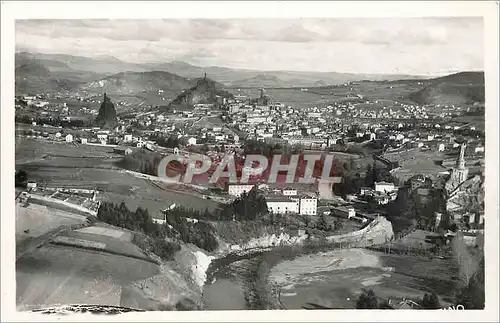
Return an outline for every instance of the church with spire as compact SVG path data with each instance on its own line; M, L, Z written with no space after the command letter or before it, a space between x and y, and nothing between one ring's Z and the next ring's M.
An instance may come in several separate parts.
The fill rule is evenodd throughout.
M445 185L446 193L446 212L450 215L454 222L460 224L467 223L470 225L484 225L484 173L469 177L469 170L466 166L465 159L466 142L460 142L460 151L455 165L451 171L451 175Z
M453 190L468 179L469 170L465 165L465 155L466 143L461 141L460 146L460 151L455 166L451 172L451 176L447 184L447 189Z

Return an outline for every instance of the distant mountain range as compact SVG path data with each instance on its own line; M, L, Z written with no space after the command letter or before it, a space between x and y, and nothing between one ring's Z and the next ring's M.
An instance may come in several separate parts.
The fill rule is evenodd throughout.
M109 94L135 95L140 93L153 91L173 100L172 104L182 105L197 102L213 101L216 96L227 96L223 88L262 88L321 87L355 81L410 82L417 80L423 82L426 87L408 96L413 101L420 104L436 103L441 104L464 104L472 102L484 102L484 72L466 72L433 79L427 79L421 76L403 75L384 75L325 72L269 71L259 71L218 67L201 67L178 61L163 63L145 63L137 64L122 61L111 56L102 56L95 58L54 54L36 54L23 52L16 54L16 94L70 91L77 92L84 91L101 94L105 92ZM200 78L206 74L207 79L200 83Z
M347 73L325 72L270 71L260 71L211 66L207 67L196 66L183 62L176 61L165 63L133 63L125 62L111 56L100 56L95 58L58 54L43 54L22 52L16 54L16 67L25 64L30 61L35 61L44 66L51 72L55 74L60 78L75 81L85 82L97 80L104 77L123 72L140 72L163 71L178 75L189 79L202 77L206 73L208 77L227 86L236 87L263 87L257 82L263 79L265 87L291 87L314 86L333 84L341 84L346 82L364 79L369 80L393 80L415 78L423 78L418 76L404 75L353 74Z

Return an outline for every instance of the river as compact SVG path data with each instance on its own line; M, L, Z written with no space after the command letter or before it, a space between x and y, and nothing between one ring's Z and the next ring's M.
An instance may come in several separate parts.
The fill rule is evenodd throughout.
M250 309L247 301L248 283L248 278L252 273L252 259L258 255L254 254L247 257L249 259L237 260L218 269L213 269L212 275L208 274L210 281L204 286L203 297L206 310L245 310Z
M444 304L452 299L455 283L451 278L457 269L449 261L410 256L398 256L360 249L344 249L299 256L291 260L281 261L270 269L269 281L280 286L280 302L287 309L303 309L311 304L333 308L346 309L355 308L356 301L363 288L372 289L382 299L400 299L406 297L421 297L427 292L436 291ZM247 301L249 277L257 277L254 264L260 254L249 255L246 260L237 259L233 262L213 270L209 281L204 290L205 306L207 310L246 310L251 309Z

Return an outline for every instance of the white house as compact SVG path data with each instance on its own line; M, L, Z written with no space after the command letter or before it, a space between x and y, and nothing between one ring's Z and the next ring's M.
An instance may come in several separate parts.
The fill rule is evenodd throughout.
M254 185L252 184L230 184L228 187L228 194L234 196L240 197L244 192L247 193L252 189Z
M161 215L156 217L154 216L151 218L153 222L158 223L156 224L164 225L166 222L166 215L164 214Z
M474 150L475 152L476 153L484 153L485 151L485 147L483 146L477 146L477 148L476 146Z
M33 181L28 181L27 184L27 188L30 189L36 189L37 185L37 182Z
M360 195L363 196L369 194L373 191L373 189L369 187L361 187L360 190Z
M98 140L107 140L108 136L107 134L103 133L98 133L97 136Z
M395 187L393 183L383 182L376 182L375 185L375 190L376 192L387 193L391 192L395 190Z
M133 137L132 134L125 134L124 137L124 142L131 142L133 141Z
M266 201L269 212L277 214L295 213L299 213L299 202L286 197L266 197Z
M60 138L61 137L61 133L59 132L58 131L55 135L55 138Z
M73 135L71 134L69 134L65 136L65 141L70 143L73 142Z
M445 145L442 143L438 145L438 151L442 152L443 151L445 150Z
M356 214L355 209L353 208L339 207L335 207L333 208L332 209L332 214L336 216L345 218L349 219L355 216Z
M87 144L88 143L88 139L86 138L80 138L81 144Z
M317 213L317 199L313 197L302 197L300 198L299 209L299 213L302 215L316 215Z
M197 139L193 137L190 137L188 140L188 145L196 145L197 141Z
M296 196L297 194L297 190L295 189L287 188L282 190L282 194L286 196Z

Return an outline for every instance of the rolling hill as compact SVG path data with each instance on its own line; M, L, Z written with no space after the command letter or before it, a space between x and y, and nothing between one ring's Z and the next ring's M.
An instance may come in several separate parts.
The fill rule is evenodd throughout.
M444 105L468 105L476 103L484 103L485 99L484 78L484 72L462 72L429 80L427 86L420 90L409 95L409 99L421 105L427 104Z
M195 82L168 72L158 71L151 72L121 72L83 85L80 89L90 92L95 92L100 93L105 92L109 94L120 94L133 95L146 92L153 92L168 98L175 98L180 92L193 86Z
M68 91L77 86L78 82L71 80L62 78L53 73L42 64L36 60L32 60L16 66L15 71L15 91L16 95L23 94L52 93L62 91Z
M22 52L20 53L16 53L16 62L24 60L35 59L41 62L50 70L54 72L69 71L75 71L92 73L102 75L109 75L127 71L134 71L136 72L149 71L148 67L137 64L122 61L111 56L103 55L91 58L87 57L69 55L59 54L46 54Z
M159 64L147 64L148 68L152 70L160 70L167 71L188 78L196 78L200 77L205 73L212 79L223 84L228 87L241 87L246 88L273 87L278 88L301 87L322 86L340 84L351 81L357 81L365 79L374 81L391 80L416 79L421 79L426 78L421 76L407 75L371 74L362 74L327 72L280 71L264 71L213 66L204 67L196 66L183 62L176 61L172 62ZM259 84L260 80L264 85Z
M284 87L288 86L288 84L274 75L269 75L259 74L259 75L246 79L233 82L229 85L232 87L252 87L259 88L257 87L274 88Z

